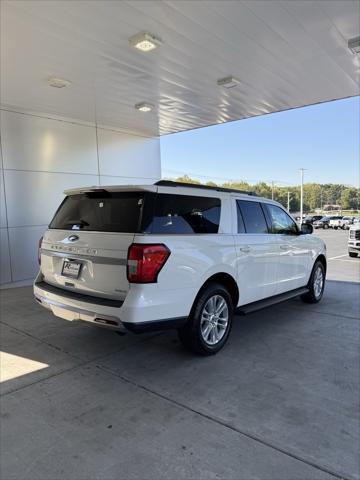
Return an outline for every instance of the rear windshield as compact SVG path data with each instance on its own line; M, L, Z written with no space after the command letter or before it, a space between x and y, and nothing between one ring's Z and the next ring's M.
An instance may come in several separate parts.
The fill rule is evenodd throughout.
M140 217L144 199L144 192L90 192L86 193L67 196L54 216L49 228L54 229L115 232L126 232L131 233L138 232Z
M162 194L155 194L147 192L116 192L112 193L104 191L72 195L66 197L56 213L49 227L54 229L96 231L131 233L168 234L211 234L218 233L220 218L221 201L217 198L184 195Z

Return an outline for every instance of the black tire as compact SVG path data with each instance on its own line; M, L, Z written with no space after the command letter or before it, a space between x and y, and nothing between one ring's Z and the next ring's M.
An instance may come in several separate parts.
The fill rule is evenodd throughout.
M229 336L233 322L234 308L233 301L228 291L223 285L215 283L208 283L200 292L195 301L190 314L189 319L186 325L178 330L178 334L181 341L186 348L196 353L203 355L212 355L218 352L225 344ZM208 305L212 298L217 299L218 297L223 299L226 303L227 310L225 308L225 313L227 312L227 323L224 329L221 328L221 323L218 324L216 319L206 320L203 318L203 314L208 315L204 310ZM210 344L204 339L203 332L205 323L211 330L215 330L216 335L222 335L220 339L214 344ZM226 320L220 318L218 322ZM214 326L212 322L216 323Z
M323 229L328 229L329 227L326 223L323 227Z
M325 284L325 271L324 264L319 260L315 262L310 278L308 285L309 291L301 296L302 301L306 303L312 303L310 304L318 303L322 298L324 290ZM316 282L320 279L317 277L319 269L321 271L322 279L322 285L320 291L318 291L318 285Z
M348 252L350 257L355 258L357 258L358 254L355 252Z

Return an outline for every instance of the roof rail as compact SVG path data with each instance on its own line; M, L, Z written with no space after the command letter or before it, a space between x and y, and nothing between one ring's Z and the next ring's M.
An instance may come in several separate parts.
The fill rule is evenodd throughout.
M259 196L254 192L235 189L215 186L203 185L190 183L186 183L167 180L160 180L153 184L158 186L177 187L181 187L194 188L210 190L222 192L247 194L253 196Z

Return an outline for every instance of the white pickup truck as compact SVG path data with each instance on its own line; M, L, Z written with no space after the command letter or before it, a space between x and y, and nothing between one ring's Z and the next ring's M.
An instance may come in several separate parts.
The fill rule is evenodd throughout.
M348 229L355 223L358 221L356 217L352 216L345 216L341 218L336 217L330 220L329 224L331 228L338 229L344 229L342 230Z
M360 222L356 222L355 224L350 227L349 231L348 246L348 253L350 257L357 257L360 252Z
M329 228L331 228L335 229L335 230L339 228L343 228L343 216L332 216L329 223Z

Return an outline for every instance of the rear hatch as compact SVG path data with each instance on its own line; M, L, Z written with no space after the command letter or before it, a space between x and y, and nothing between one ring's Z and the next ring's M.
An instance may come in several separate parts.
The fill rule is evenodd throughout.
M67 196L56 213L44 237L41 248L41 270L45 282L61 288L89 295L122 300L126 297L129 287L127 279L127 257L128 249L134 239L135 234L143 231L142 226L145 209L146 197L152 194L143 190L132 190L111 191L98 189L86 192L72 193Z

